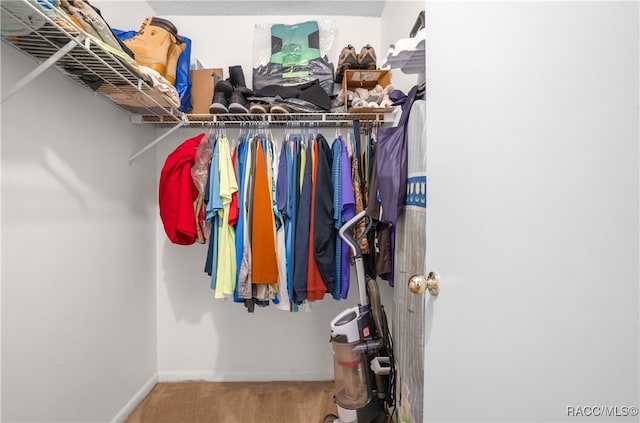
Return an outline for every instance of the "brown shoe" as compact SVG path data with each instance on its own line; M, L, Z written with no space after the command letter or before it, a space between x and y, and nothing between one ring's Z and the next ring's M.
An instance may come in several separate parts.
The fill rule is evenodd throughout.
M336 83L341 83L344 75L344 71L348 69L358 69L359 66L355 48L350 44L348 46L343 48L339 57L337 70L335 80Z
M270 104L265 103L261 103L255 102L257 103L251 103L250 108L250 113L255 114L265 114L270 112Z
M374 48L368 44L362 48L357 60L358 60L359 69L370 70L376 70L377 66L376 62L377 62L376 54Z
M289 114L291 111L289 107L287 105L283 104L273 104L275 105L271 105L270 110L271 113L276 114Z
M143 23L140 30L137 35L124 41L125 45L134 52L136 62L141 65L154 69L164 76L166 75L167 61L169 50L172 44L176 44L176 39L174 35L165 28L167 26L155 18L147 17ZM153 23L156 19L156 24Z

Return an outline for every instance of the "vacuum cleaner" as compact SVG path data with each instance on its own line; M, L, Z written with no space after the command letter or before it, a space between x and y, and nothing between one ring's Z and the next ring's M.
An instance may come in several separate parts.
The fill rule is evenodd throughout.
M376 280L365 277L364 263L360 246L363 239L372 226L373 220L363 211L347 222L340 228L339 235L349 246L354 254L359 294L359 304L340 313L332 320L330 324L334 363L335 392L334 400L337 405L338 415L330 414L325 416L323 423L382 423L391 421L393 410L395 406L395 376L392 339L388 329L388 321L380 300L379 287ZM351 229L360 223L361 219L366 219L365 232L356 239L351 236Z

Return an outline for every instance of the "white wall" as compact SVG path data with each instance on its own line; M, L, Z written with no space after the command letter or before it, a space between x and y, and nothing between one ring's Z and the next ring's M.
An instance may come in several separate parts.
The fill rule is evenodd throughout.
M2 422L107 422L126 414L128 401L151 387L156 373L155 238L154 221L156 195L155 155L142 156L132 167L128 165L127 157L154 137L155 129L131 125L126 114L90 92L79 87L54 70L48 70L2 105L2 361ZM37 64L2 42L2 91L8 90Z
M442 278L440 295L427 303L425 414L427 421L485 422L638 421L638 417L568 417L567 407L610 406L639 406L639 200L639 2L429 2L427 10L427 129L429 194L427 239L428 263Z

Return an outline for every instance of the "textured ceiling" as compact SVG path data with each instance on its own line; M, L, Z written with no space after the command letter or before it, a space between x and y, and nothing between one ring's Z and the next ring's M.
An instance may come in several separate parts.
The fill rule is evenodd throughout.
M149 4L157 15L166 15L211 16L217 15L238 16L297 15L308 15L380 17L384 8L385 0L347 0L329 1L307 0L284 0L272 1L250 0L235 0L229 1L211 0L148 0Z

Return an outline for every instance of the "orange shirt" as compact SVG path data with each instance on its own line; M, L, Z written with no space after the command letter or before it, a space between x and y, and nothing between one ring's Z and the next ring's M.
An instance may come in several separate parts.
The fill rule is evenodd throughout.
M275 222L272 208L270 180L268 176L265 156L261 139L257 144L257 154L255 166L254 199L253 198L251 242L252 254L252 284L277 284L278 278L275 232Z

